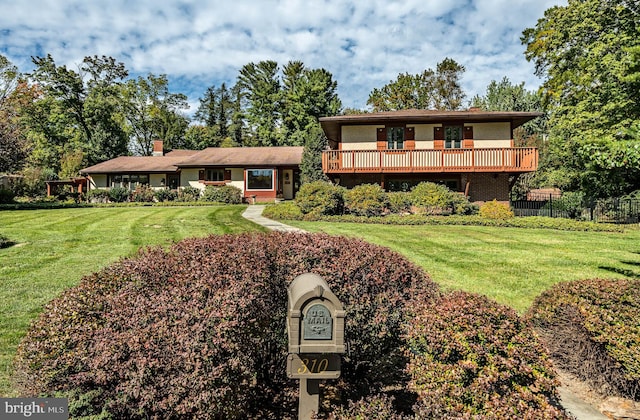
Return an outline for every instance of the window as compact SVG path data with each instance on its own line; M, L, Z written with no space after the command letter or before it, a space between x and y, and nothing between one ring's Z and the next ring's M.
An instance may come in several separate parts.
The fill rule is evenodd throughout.
M246 172L246 176L247 190L274 190L274 169L247 169Z
M404 149L404 127L387 127L387 149Z
M457 148L461 148L462 144L463 134L463 126L445 126L444 129L444 146L446 149Z
M134 189L137 185L142 184L149 184L149 174L119 174L111 176L111 187L121 187Z
M205 180L207 181L220 182L224 181L224 170L222 169L207 169L206 171Z

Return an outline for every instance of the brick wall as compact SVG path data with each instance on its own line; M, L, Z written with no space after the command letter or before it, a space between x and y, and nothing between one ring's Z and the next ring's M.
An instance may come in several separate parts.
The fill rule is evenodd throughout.
M500 202L509 202L509 178L507 174L484 174L469 174L468 178L470 182L470 189L469 194L471 202L482 202L491 201L495 199Z

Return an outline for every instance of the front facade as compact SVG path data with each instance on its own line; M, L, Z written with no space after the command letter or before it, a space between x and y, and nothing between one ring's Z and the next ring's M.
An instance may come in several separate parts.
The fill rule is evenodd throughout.
M390 191L408 190L415 185L424 181L443 183L453 190L464 193L473 203L494 200L507 201L511 185L518 174L535 171L538 164L538 153L536 148L514 148L513 129L542 114L531 112L486 112L472 109L468 111L444 111L410 110L320 118L320 122L329 140L330 150L323 152L323 171L335 182L348 188L362 183L377 183Z
M487 112L472 109L468 111L444 111L412 110L326 117L319 120L329 142L329 150L323 151L322 170L332 181L347 188L366 183L378 183L389 191L407 191L420 182L427 181L440 183L467 196L473 202L508 201L510 189L519 174L536 171L538 163L538 151L534 148L514 148L513 132L515 128L541 115L534 112ZM272 147L208 148L200 151L177 150L164 154L161 140L154 143L154 156L124 156L92 166L81 171L89 180L89 189L121 187L133 189L138 185L175 189L190 187L202 189L209 185L233 185L241 190L247 202L270 201L278 198L293 199L299 187L303 147Z
M163 154L161 140L154 143L154 156L123 156L80 170L81 174L89 178L89 190L122 187L133 190L140 185L146 185L156 189L166 188L173 189L192 187L203 190L209 185L231 185L240 189L246 201L272 201L277 198L293 199L299 186L299 167L302 157L302 147L211 148L199 151L177 150Z

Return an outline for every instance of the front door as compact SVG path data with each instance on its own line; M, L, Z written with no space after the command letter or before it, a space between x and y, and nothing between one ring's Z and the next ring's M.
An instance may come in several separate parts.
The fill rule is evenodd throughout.
M171 174L167 175L167 181L166 185L169 189L174 190L178 189L180 185L180 175L178 174Z
M294 197L294 188L293 169L284 169L283 172L283 195L284 199L288 200L292 200Z

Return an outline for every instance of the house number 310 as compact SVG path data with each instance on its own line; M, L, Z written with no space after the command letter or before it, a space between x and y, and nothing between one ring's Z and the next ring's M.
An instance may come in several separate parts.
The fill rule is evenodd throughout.
M297 374L313 373L322 373L326 371L329 365L329 360L325 358L319 359L314 358L310 359L309 358L301 359L302 365L297 370Z

